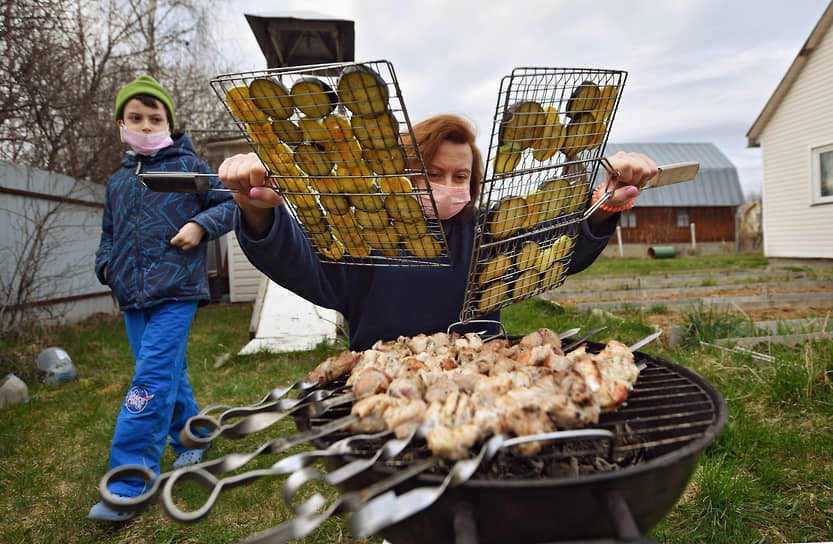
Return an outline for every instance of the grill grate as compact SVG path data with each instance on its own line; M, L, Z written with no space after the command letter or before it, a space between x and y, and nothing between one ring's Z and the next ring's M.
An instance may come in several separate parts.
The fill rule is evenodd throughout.
M614 412L603 413L594 428L608 429L616 436L613 459L607 459L607 442L602 440L584 439L547 446L538 454L529 458L516 457L509 453L501 452L489 467L481 467L474 479L498 479L512 477L564 477L576 475L576 470L552 469L559 463L579 465L579 474L618 470L657 459L685 448L706 438L716 425L720 412L702 379L681 367L671 366L665 361L640 352L635 352L635 363L646 365L626 403ZM432 454L423 442L413 444L399 456L386 462L387 469L398 470ZM349 459L372 456L385 441L357 441L357 447ZM318 426L349 413L349 406L308 421L313 427ZM348 436L347 432L338 432L320 440L319 448ZM444 473L454 464L441 459L432 472Z

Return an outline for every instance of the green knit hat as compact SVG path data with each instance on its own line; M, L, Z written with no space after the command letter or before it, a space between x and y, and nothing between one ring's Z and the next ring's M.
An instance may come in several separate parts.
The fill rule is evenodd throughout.
M174 106L172 98L164 88L154 79L147 75L141 75L121 89L117 95L115 103L115 120L118 121L121 117L124 106L128 100L135 96L142 94L146 94L158 99L163 103L167 110L170 122L172 132L174 129Z

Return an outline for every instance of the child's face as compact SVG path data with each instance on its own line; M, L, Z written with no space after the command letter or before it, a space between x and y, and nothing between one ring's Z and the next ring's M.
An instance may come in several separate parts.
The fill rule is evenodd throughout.
M154 108L144 105L138 98L133 98L128 100L123 109L122 122L127 129L136 132L141 132L147 134L169 130L165 107L160 101L156 100Z

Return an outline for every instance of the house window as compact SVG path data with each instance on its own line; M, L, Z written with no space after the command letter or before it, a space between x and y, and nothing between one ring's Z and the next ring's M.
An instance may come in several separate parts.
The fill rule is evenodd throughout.
M690 225L690 219L688 209L682 208L677 209L677 228L688 228Z
M811 203L816 204L833 202L833 144L823 145L811 149Z
M636 228L637 224L636 218L636 214L634 210L626 210L621 213L620 218L620 228Z

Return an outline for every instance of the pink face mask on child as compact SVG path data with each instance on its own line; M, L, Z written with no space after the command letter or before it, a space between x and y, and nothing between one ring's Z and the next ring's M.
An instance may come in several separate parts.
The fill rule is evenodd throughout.
M166 130L148 134L132 131L121 125L119 126L121 141L128 144L137 154L151 156L160 150L173 144L170 132Z
M439 219L443 220L453 217L458 213L469 203L471 198L469 186L452 186L440 184L430 183L431 188L437 208ZM433 217L433 209L428 194L420 194L419 197L421 199L423 207L428 217Z

